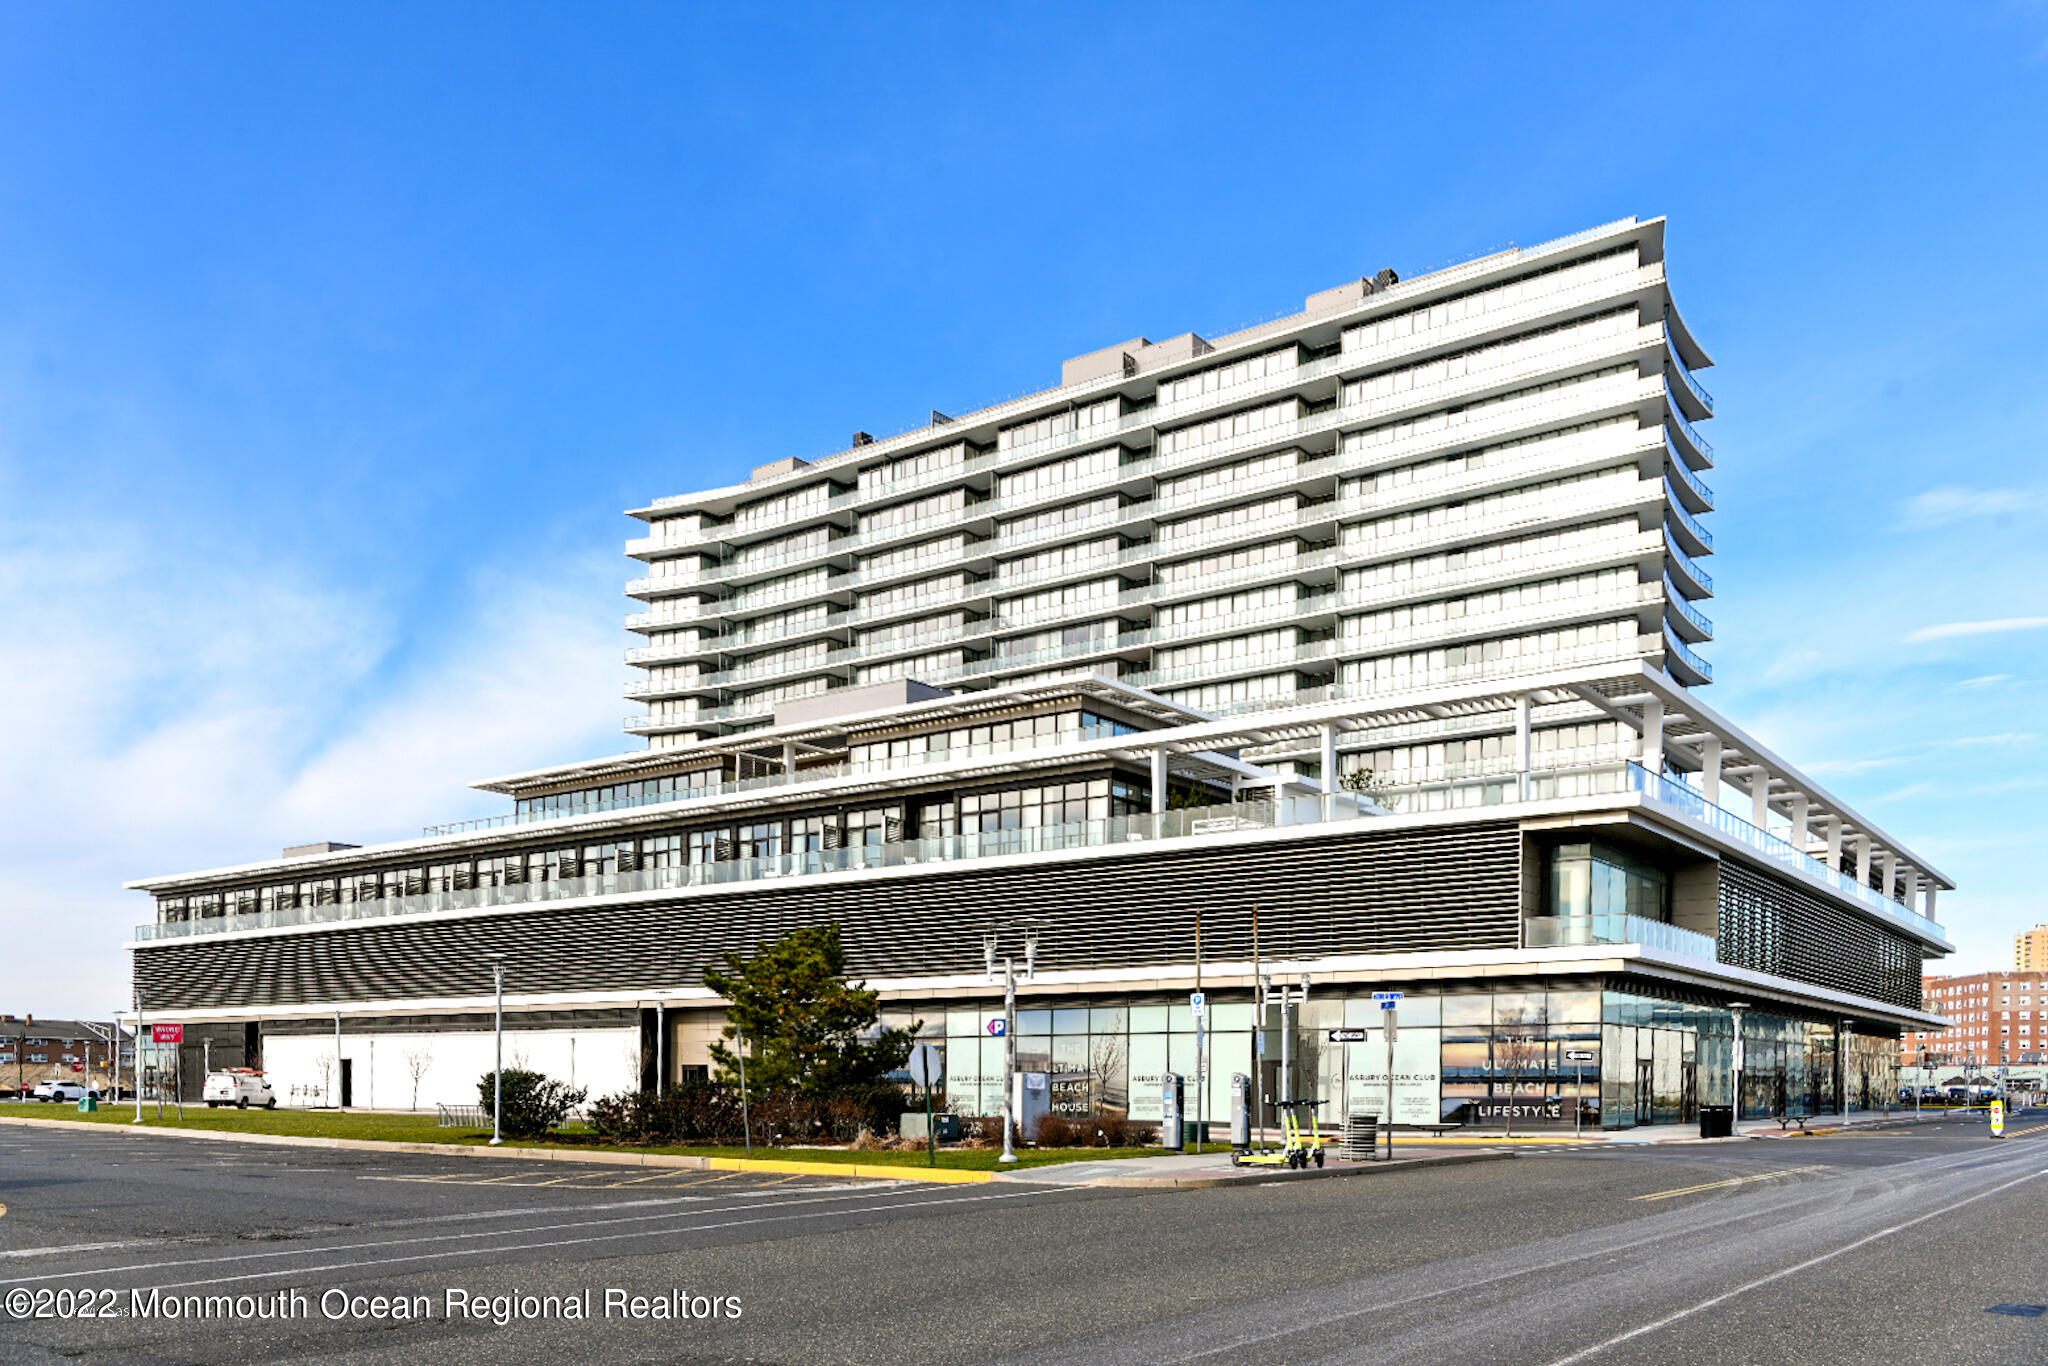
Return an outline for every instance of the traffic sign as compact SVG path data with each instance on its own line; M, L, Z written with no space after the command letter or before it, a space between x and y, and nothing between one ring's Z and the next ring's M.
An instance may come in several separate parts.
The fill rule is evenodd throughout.
M995 1037L1003 1037L1007 1031L1007 1020L1000 1016L989 1021L986 1027L988 1034Z
M1403 993L1399 991L1377 991L1371 994L1373 1000L1381 1002L1397 1002L1403 999ZM1384 1004L1381 1008L1388 1008Z
M1591 1063L1596 1061L1596 1055L1594 1051L1586 1049L1565 1049L1562 1054L1562 1061L1575 1064Z
M1362 1028L1338 1028L1328 1030L1328 1041L1334 1043L1365 1043L1369 1038L1370 1031Z
M158 1044L183 1044L183 1023L155 1023L151 1025L151 1041Z
M1397 1010L1400 1003L1399 997L1392 999L1384 999L1378 1000L1377 1004L1382 1011L1391 1012Z
M1198 1021L1206 1019L1207 1011L1206 992L1195 991L1190 994L1190 1004L1193 1019Z
M929 1043L913 1046L906 1062L906 1070L917 1085L928 1088L938 1082L943 1076L943 1055L937 1047Z

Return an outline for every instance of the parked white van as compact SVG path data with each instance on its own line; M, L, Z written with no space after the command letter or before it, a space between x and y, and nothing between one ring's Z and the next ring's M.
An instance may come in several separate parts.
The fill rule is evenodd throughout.
M251 1104L273 1110L277 1103L273 1088L263 1073L254 1069L237 1068L211 1072L206 1076L202 1096L209 1108L227 1104L247 1109Z

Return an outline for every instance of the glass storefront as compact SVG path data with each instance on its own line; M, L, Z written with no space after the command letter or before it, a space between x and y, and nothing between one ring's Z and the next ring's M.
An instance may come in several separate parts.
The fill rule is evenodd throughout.
M1584 984L1406 991L1390 1049L1382 1012L1366 987L1314 989L1299 1014L1289 1052L1295 1094L1325 1101L1318 1114L1328 1123L1350 1114L1385 1114L1390 1101L1401 1123L1443 1122L1485 1128L1608 1127L1694 1122L1701 1104L1729 1104L1735 1067L1732 1012L1724 1007ZM1116 1116L1158 1121L1164 1075L1184 1076L1190 1117L1196 1113L1197 1036L1186 998L1047 1003L1026 999L1019 1004L1016 1044L1018 1070L1048 1075L1053 1112L1073 1118ZM1745 1013L1742 1117L1836 1113L1845 1087L1850 1109L1880 1108L1898 1092L1898 1039L1851 1032L1844 1050L1836 1045L1841 1022L1795 1019L1751 1009ZM891 1007L881 1023L900 1027L922 1019L921 1037L945 1050L942 1106L965 1116L1001 1112L1005 1040L989 1032L1001 1010L935 1005L922 1010ZM1263 1096L1284 1090L1277 1011L1260 1032L1252 1002L1221 1000L1213 993L1202 1068L1210 1078L1206 1113L1214 1122L1228 1119L1232 1074L1256 1075ZM1331 1041L1332 1030L1365 1034L1363 1041Z

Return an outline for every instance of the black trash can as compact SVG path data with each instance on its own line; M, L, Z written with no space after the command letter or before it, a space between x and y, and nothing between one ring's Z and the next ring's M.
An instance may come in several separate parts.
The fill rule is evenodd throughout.
M1734 1136L1734 1112L1732 1106L1700 1106L1699 1111L1700 1137L1705 1138L1720 1138Z

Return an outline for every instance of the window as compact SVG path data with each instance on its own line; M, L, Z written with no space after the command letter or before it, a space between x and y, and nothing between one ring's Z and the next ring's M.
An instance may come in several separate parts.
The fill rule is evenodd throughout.
M784 835L782 821L761 821L739 826L737 857L742 860L778 857L784 850Z
M729 828L691 830L686 836L688 864L697 865L731 861L735 856L734 831Z
M1122 399L1113 396L1097 402L1001 429L998 434L998 450L1007 451L1089 431L1095 428L1107 429L1122 417Z
M1229 364L1211 367L1162 382L1157 392L1157 402L1162 405L1208 396L1239 385L1277 376L1289 375L1299 366L1300 346L1291 345L1276 350L1245 358Z
M960 824L963 832L992 832L1106 819L1146 809L1144 791L1134 784L1102 778L1005 791L963 794L958 800Z
M1592 843L1559 846L1550 851L1548 912L1553 916L1611 918L1631 915L1658 922L1670 920L1670 879L1662 869L1607 846Z
M1045 652L1084 648L1113 642L1118 634L1119 621L1109 619L1076 624L997 641L994 649L998 658L1015 658Z
M792 853L816 852L840 847L840 832L837 817L813 816L792 819L789 823L789 848Z
M1123 453L1120 447L1112 446L1015 472L998 476L996 486L997 495L1006 500L1048 495L1066 484L1115 471L1120 465Z
M997 526L998 536L1005 539L1028 538L1099 519L1114 517L1123 505L1122 494L1111 493L1094 498L1003 520Z
M966 489L952 489L859 515L859 529L862 534L882 533L925 520L959 514L966 508L971 500Z
M903 840L903 809L900 805L849 811L844 815L844 841L847 847L871 847Z
M1174 522L1161 522L1157 529L1157 541L1161 544L1214 534L1276 518L1293 516L1300 510L1303 500L1299 494L1290 493L1281 496Z
M1273 430L1295 422L1301 414L1303 405L1300 399L1289 398L1279 402L1231 414L1188 426L1158 433L1156 458L1162 458L1213 443Z
M1511 339L1392 369L1343 385L1342 405L1347 408L1388 404L1415 390L1506 366L1540 361L1567 347L1636 330L1639 318L1634 304L1610 311L1525 333Z

